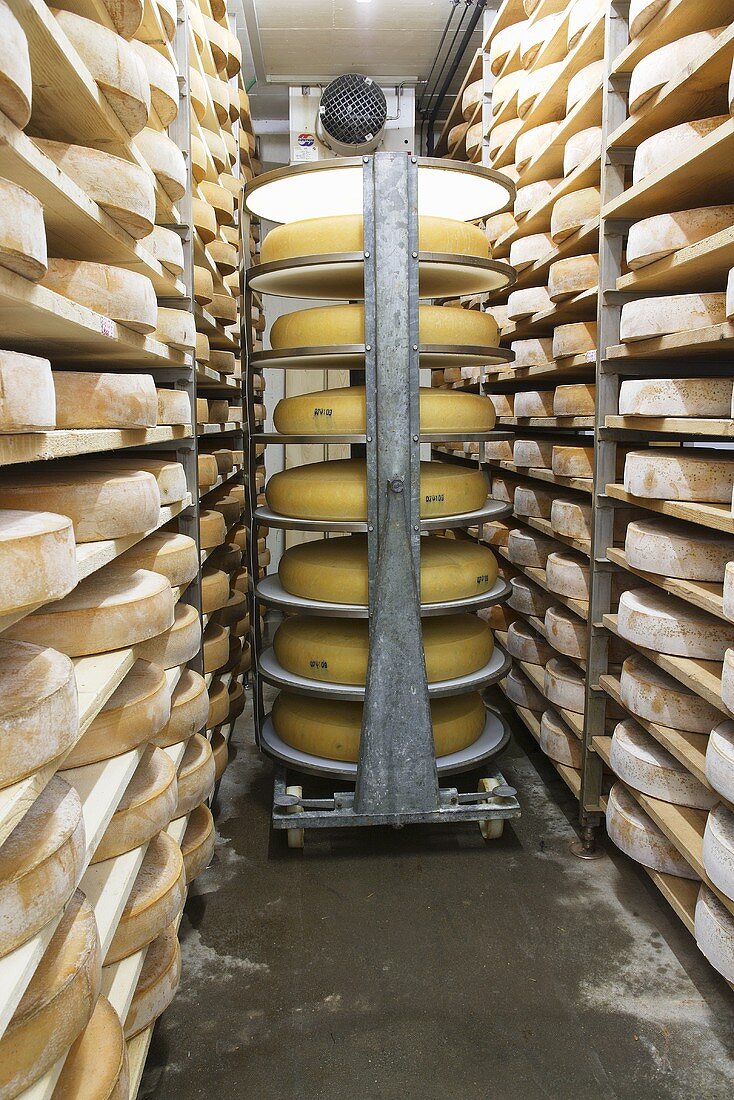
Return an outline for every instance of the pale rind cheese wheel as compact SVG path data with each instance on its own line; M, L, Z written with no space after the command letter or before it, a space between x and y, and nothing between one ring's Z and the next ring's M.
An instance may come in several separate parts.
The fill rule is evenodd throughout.
M564 17L562 12L557 12L538 19L529 21L524 24L520 40L520 61L523 69L529 69L535 60L542 46L552 38Z
M206 268L199 265L194 265L194 298L198 305L207 306L212 300L214 291L213 288L213 277L210 271Z
M216 239L217 233L217 226L215 213L211 206L203 200L194 196L192 200L192 214L195 228L198 233L202 243L207 245Z
M64 1055L90 1021L100 990L101 980L100 946L94 912L80 890L73 895L0 1041L0 1096L16 1098L42 1077Z
M628 786L649 796L670 804L709 810L718 799L683 765L632 719L626 719L615 726L610 749L610 761L613 772Z
M275 227L267 235L261 245L260 262L264 264L304 256L364 251L363 220L361 215L342 215L330 217L295 221ZM419 220L419 249L425 252L473 256L489 258L489 244L483 231L475 226L455 219L421 216Z
M623 704L628 711L645 721L688 732L707 735L720 722L721 714L717 709L638 654L634 654L625 660L622 666L620 681L620 694Z
M520 467L550 469L554 444L552 439L539 438L535 439L516 439L513 446L513 463ZM521 394L516 394L516 409L517 407L517 399Z
M554 444L551 464L554 475L570 478L593 478L594 450L593 446L565 446L561 444Z
M510 109L516 101L519 89L526 75L521 68L504 74L498 77L493 86L490 104L492 116L496 115L506 108Z
M179 108L179 91L176 71L165 55L156 48L140 41L132 41L131 45L144 66L150 86L151 104L164 128L169 126L177 116Z
M552 121L536 126L530 127L518 136L515 151L515 158L518 169L522 172L537 153L551 143L561 124L557 121Z
M164 506L176 503L184 499L188 490L185 471L182 464L169 458L156 458L144 453L139 455L121 455L107 459L101 456L89 460L89 465L102 470L127 470L149 474L155 477L159 492L161 505Z
M151 840L121 915L116 931L104 960L106 967L143 949L165 930L182 910L186 897L186 882L182 853L176 841L163 831Z
M213 240L209 246L209 252L216 266L222 274L227 275L237 272L238 251L236 247L223 240Z
M210 622L205 631L203 641L203 656L205 673L215 672L227 663L229 657L230 641L230 632L229 628L216 623Z
M313 519L367 521L367 500L365 462L358 459L343 459L305 465L274 474L267 483L266 497L269 508L280 514ZM420 513L423 518L448 516L476 511L484 504L487 494L487 486L483 475L479 470L464 469L435 462L421 462Z
M665 5L668 0L630 0L629 13L629 33L631 39L637 38L650 22Z
M19 433L52 430L56 425L54 382L49 360L12 351L0 351L0 433Z
M147 843L162 830L166 828L174 816L177 799L176 771L170 757L161 748L149 747L138 765L92 858L94 864L132 850Z
M587 632L586 623L573 613L561 606L549 606L545 614L544 623L547 638L554 650L566 656L579 660L586 660L586 652Z
M703 529L694 529L671 520L654 517L630 522L626 530L625 557L631 568L685 580L722 583L727 563L734 561L734 538Z
M181 953L176 931L176 923L174 922L152 942L148 948L138 983L124 1023L125 1037L128 1041L153 1024L173 1000L180 980L181 970Z
M545 710L547 703L545 698L525 675L513 665L503 683L504 691L508 699L520 707L539 713Z
M618 848L638 863L658 872L694 880L698 877L672 843L644 811L634 797L621 782L615 782L609 793L606 815L607 834Z
M526 318L537 313L542 313L550 310L553 306L546 287L527 287L510 293L508 297L507 314L509 321L515 322Z
M551 212L550 237L553 244L558 244L576 232L585 224L599 217L601 203L599 187L588 187L580 190L571 192L559 198L555 203Z
M117 560L118 564L132 569L141 568L153 571L167 578L172 587L187 585L197 575L199 564L195 540L186 535L171 531L159 531L148 536L127 551Z
M227 740L220 730L214 730L211 736L211 746L215 767L215 782L219 782L227 767L229 760L229 752ZM230 691L229 695L230 701L230 716L232 713L232 696ZM236 683L232 685L235 689L243 687Z
M624 343L664 336L672 333L709 327L724 323L727 319L726 296L722 292L670 295L665 297L645 298L622 305L620 325L620 339Z
M187 175L184 157L175 142L165 133L146 127L136 136L135 143L141 155L152 171L158 182L172 202L177 202L185 194Z
M699 449L693 450L653 448L649 450L628 452L625 459L624 476L624 490L637 497L653 499L730 503L734 484L734 458L725 457L729 452Z
M594 20L595 15L604 5L607 0L576 0L570 6L568 10L567 39L567 49L569 53L580 40L586 30Z
M515 356L514 366L516 370L521 368L544 365L552 362L552 340L548 337L534 337L521 340L512 341L510 346Z
M724 705L729 712L734 715L734 648L728 648L724 654L724 656L721 679L721 695Z
M81 803L77 791L58 776L54 776L0 848L0 958L30 939L54 917L58 916L73 893L83 867L86 837Z
M299 676L320 681L359 685L365 684L369 651L368 624L365 619L338 619L313 616L295 616L285 620L277 630L273 643L276 656L282 667ZM476 617L464 614L425 619L422 624L422 637L428 682L433 682L466 676L487 665L493 651L492 634L486 624Z
M462 114L465 121L469 121L474 114L476 106L482 101L484 85L483 79L480 79L468 84L462 95Z
M492 37L489 50L490 67L493 75L498 75L509 55L519 47L523 31L527 24L527 20L521 20L496 32Z
M565 258L551 264L548 273L548 293L552 302L556 303L577 295L585 291L590 290L598 285L599 273L599 255L586 255Z
M194 351L198 346L198 335L195 330L195 319L193 314L181 309L159 306L157 314L157 322L155 334L155 339L159 342L182 351ZM197 354L197 359L201 359L201 356Z
M586 99L601 86L606 69L606 62L602 59L593 62L583 68L572 76L568 82L566 106L566 115L570 114L576 105Z
M201 578L202 610L203 614L208 615L216 611L227 603L230 593L230 580L228 574L218 569L205 568L202 572Z
M545 754L551 759L567 767L580 769L582 760L582 752L581 743L574 733L570 730L554 710L550 709L544 711L541 717L539 739L540 745Z
M366 419L366 390L362 385L347 388L318 391L282 399L276 406L273 416L275 430L283 434L344 434L365 432ZM426 432L483 432L491 430L496 422L492 403L481 395L457 393L420 387L420 428Z
M91 723L64 762L66 768L79 767L121 755L153 739L169 720L171 705L171 696L164 672L160 667L138 659L131 669Z
M47 254L43 207L40 201L24 188L6 179L0 179L0 265L31 281L35 282L42 278L47 269Z
M202 198L210 204L215 212L215 217L218 224L231 224L234 214L234 196L228 189L218 184L205 180L200 183L199 188Z
M0 613L6 613L61 598L74 588L78 579L75 539L71 521L68 517L54 513L19 510L0 510Z
M209 710L209 695L204 678L192 670L185 668L171 696L169 721L150 740L151 744L164 748L186 740L205 727Z
M190 814L181 847L183 858L187 885L197 878L208 866L214 854L215 842L215 829L212 813L205 804L199 804Z
M157 323L157 301L153 285L149 278L141 273L94 262L53 258L48 260L48 269L42 280L42 285L70 300L139 333L149 334L155 331Z
M493 472L491 482L491 494L494 499L501 500L507 503L513 504L515 484L514 482L498 474Z
M734 918L715 894L702 883L697 900L694 921L694 929L697 945L710 964L730 983L734 981Z
M546 580L549 590L563 596L585 602L589 602L589 590L590 582L589 567L585 560L571 552L565 551L555 551L548 556L546 564Z
M128 1059L123 1030L118 1014L106 997L100 996L87 1026L71 1046L52 1095L52 1100L125 1100L130 1092Z
M152 427L156 425L158 405L155 383L150 375L132 374L58 371L54 377L57 425L58 429L113 428L128 429Z
M550 64L536 68L524 73L517 92L518 104L517 113L520 118L525 118L539 99L544 95L559 76L563 68L564 62L555 62Z
M191 423L191 408L189 395L186 391L167 388L158 388L156 392L157 411L156 420L157 424L172 426L187 425Z
M522 529L510 531L507 550L510 561L514 564L521 567L545 568L548 556L558 545L554 540L533 531Z
M228 293L223 294L215 292L212 299L210 310L215 319L221 321L225 326L235 323L237 319L237 302L235 298Z
M592 528L591 506L579 501L565 499L556 497L553 502L550 515L550 522L554 533L582 541L590 541Z
M712 30L703 30L677 38L642 57L635 65L630 77L629 90L629 115L635 115L652 96L671 80L676 78L687 66L707 50L723 29L722 27Z
M553 491L536 488L530 485L519 484L515 489L513 503L515 515L536 518L549 519L554 495Z
M705 771L707 780L716 791L730 802L734 802L734 722L726 721L715 726L711 731L706 750Z
M215 484L219 476L216 459L212 454L200 453L198 457L197 466L198 480L200 488L205 489L209 488ZM228 407L221 409L221 402L209 401L209 414L214 423L226 423Z
M507 652L516 660L540 666L544 665L553 655L553 650L539 633L521 620L511 623L507 632L506 645Z
M558 326L554 329L553 340L553 353L555 360L595 351L597 342L597 329L596 322L577 322Z
M553 390L538 391L529 390L518 392L515 396L515 417L534 417L545 418L553 415Z
M201 627L198 613L195 608L180 602L175 605L172 617L172 625L136 645L136 654L141 658L167 669L184 664L193 658L199 651L201 639Z
M626 261L630 269L637 270L731 227L734 223L734 205L725 205L710 207L702 207L670 213L659 214L642 220L632 225L629 231L626 249Z
M30 119L32 94L32 77L28 45L24 31L5 0L0 0L0 109L18 128L24 129Z
M522 127L523 119L513 118L492 127L488 135L488 149L490 158L496 157L502 149L506 149L508 153L512 156L512 146ZM482 134L482 124L480 123L469 128L466 137L466 145L469 158L474 159L469 153L470 147L475 154L481 144Z
M724 805L720 803L711 809L707 819L703 838L702 859L705 871L712 884L727 897L734 900L734 813Z
M619 415L633 416L725 418L730 417L734 387L734 381L726 378L684 378L626 379L621 383L619 391Z
M183 817L209 797L215 784L215 764L211 745L207 738L198 733L189 738L178 772L178 801L173 818Z
M500 440L493 440L484 444L484 457L485 461L492 461L496 462L501 461L513 462L513 446L511 442Z
M730 560L725 567L723 593L723 607L724 613L730 620L734 621L734 560Z
M54 14L62 29L124 127L131 136L138 134L147 124L151 107L151 90L145 67L132 46L116 33L96 22L67 11L54 10Z
M574 170L584 163L593 155L599 157L601 152L602 134L601 126L594 126L583 129L569 138L564 147L563 170L564 177L571 175Z
M682 123L655 134L642 141L636 150L632 176L634 186L650 175L659 171L671 162L690 155L712 132L729 119L729 114Z
M345 537L298 544L288 548L281 557L278 569L279 579L286 591L303 598L365 606L367 602L367 541L365 535L351 535ZM421 570L420 581L421 601L425 604L463 599L489 591L497 580L497 563L492 551L478 543L430 535L421 538Z
M204 142L196 135L192 133L191 138L191 163L192 175L195 183L199 184L206 177L208 169L208 163L207 148ZM195 203L203 200L194 199Z
M512 211L506 211L486 219L485 224L485 232L490 243L492 247L498 240L517 228L517 224ZM504 307L487 307L492 310L492 315L497 320L497 308L501 309Z
M189 69L189 95L194 113L199 123L203 123L207 110L207 85L204 77L198 69L192 65Z
M227 171L231 167L229 155L221 131L216 132L203 126L201 132L206 148L209 152L211 159L214 163L217 174Z
M553 241L549 233L538 233L519 238L510 245L509 262L517 271L521 271L548 256L554 249Z
M552 601L552 597L539 587L531 582L521 574L510 579L512 594L507 604L514 610L523 615L542 618L545 614Z
M569 416L593 416L595 409L595 385L585 383L558 386L554 391L553 414L558 417Z
M490 394L488 396L495 409L496 417L512 417L514 414L514 394Z
M548 701L561 708L579 714L583 714L585 707L585 681L582 673L575 664L565 658L554 657L545 665L544 678L544 693Z
M213 509L205 509L199 512L199 536L202 549L209 549L224 543L227 530L223 514Z
M734 624L725 623L661 591L648 589L634 589L623 592L619 600L618 625L620 636L631 643L658 653L723 662L725 650L734 645Z
M328 759L352 762L357 762L363 709L361 703L322 699L281 692L273 704L272 719L275 730L285 743L298 750ZM436 756L441 757L461 750L472 744L482 733L486 720L485 707L478 692L432 700L431 715Z
M532 210L545 202L550 196L561 180L554 178L549 180L543 180L521 186L517 188L513 210L516 221L520 221L524 217Z
M223 682L218 682L212 684L209 690L209 706L208 715L206 721L206 728L211 729L215 728L224 723L227 719L229 711L229 697L227 687Z

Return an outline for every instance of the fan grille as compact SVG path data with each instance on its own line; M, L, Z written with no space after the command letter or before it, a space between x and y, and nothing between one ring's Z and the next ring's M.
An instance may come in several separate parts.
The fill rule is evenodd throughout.
M334 140L347 145L359 146L370 140L383 129L387 116L387 103L382 89L370 78L357 74L345 74L332 81L324 91L319 109L323 128Z

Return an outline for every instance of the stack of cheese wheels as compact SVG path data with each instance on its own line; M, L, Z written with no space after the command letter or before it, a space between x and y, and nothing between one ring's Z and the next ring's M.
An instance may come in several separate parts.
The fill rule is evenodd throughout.
M665 874L695 880L699 878L674 845L656 825L624 783L616 782L609 792L606 816L607 829L610 839L626 854L649 869Z

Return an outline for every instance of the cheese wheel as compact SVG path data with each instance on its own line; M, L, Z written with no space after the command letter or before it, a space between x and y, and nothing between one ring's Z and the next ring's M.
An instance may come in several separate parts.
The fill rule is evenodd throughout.
M184 664L193 658L199 651L201 640L201 627L198 613L195 608L180 602L176 604L172 618L172 625L137 645L136 652L137 656L167 669Z
M181 953L176 931L176 923L174 922L149 945L135 992L124 1023L125 1037L128 1041L153 1024L173 1000L180 980L181 968Z
M716 798L691 772L664 748L633 719L626 719L616 725L611 743L610 758L612 771L630 787L651 797L676 805L708 810L715 804Z
M123 754L152 739L168 723L171 707L171 697L164 672L160 667L138 659L122 682L105 704L65 760L64 766L68 768L83 766Z
M629 268L637 270L731 227L734 223L734 205L712 206L655 215L642 220L630 227L626 250L626 260Z
M190 400L188 393L184 390L179 390L159 387L156 391L157 410L156 421L158 425L190 425L192 420Z
M508 312L508 319L513 322L517 322L537 313L543 313L550 310L553 306L546 287L528 287L509 293L507 306Z
M549 554L559 545L553 540L535 532L523 529L511 530L508 540L508 557L513 564L522 567L544 568Z
M514 464L521 467L550 469L552 460L553 440L540 437L536 439L516 439L513 446L513 460ZM516 394L516 406L518 398L521 394Z
M213 506L222 516L225 530L237 522L243 511L243 503L232 495L227 495L212 502ZM221 541L224 542L224 535Z
M545 337L536 337L512 341L510 346L515 356L514 369L543 365L552 362L552 339Z
M734 561L729 560L726 564L724 573L723 596L723 611L727 618L734 621Z
M174 815L177 799L177 785L175 768L169 756L162 749L150 746L144 753L91 860L95 864L132 850L147 843L169 824Z
M273 420L276 431L285 434L344 434L365 432L366 410L365 386L354 386L348 388L317 391L280 400L274 409ZM420 426L424 432L483 432L491 430L495 423L494 407L487 399L479 395L438 391L420 387Z
M117 1013L105 996L100 995L88 1024L72 1045L64 1061L63 1066L52 1095L52 1100L125 1100L129 1095L130 1086L127 1052L122 1025Z
M516 103L519 88L526 75L520 68L519 70L508 72L498 77L493 86L490 104L492 116L499 114L502 110L512 108Z
M225 326L236 322L237 318L237 302L229 293L223 294L219 294L215 292L213 296L212 302L210 310L215 319L221 321Z
M625 557L632 568L657 574L686 580L719 583L723 582L726 565L734 559L734 538L701 529L692 529L684 524L665 519L655 517L631 522L627 528L625 544Z
M186 497L188 490L185 471L182 464L168 458L154 458L148 453L149 454L123 455L108 459L102 457L89 460L89 464L101 470L128 470L138 473L143 472L152 475L156 480L159 492L161 505L165 506L179 502Z
M512 417L514 414L514 394L489 394L488 397L495 409L495 413L497 417Z
M223 514L213 509L205 509L199 512L199 538L202 549L209 549L224 543L227 530Z
M626 709L643 720L672 728L707 735L719 721L721 716L718 710L638 654L634 654L625 660L622 666L620 681L620 696Z
M485 232L489 241L491 246L507 234L517 229L517 224L511 211L506 211L486 219L485 224ZM492 307L496 310L499 307ZM496 316L496 312L491 315Z
M225 605L229 598L230 591L229 576L222 570L207 568L202 571L201 581L202 601L202 614L209 615Z
M618 624L619 633L627 641L654 652L707 660L723 661L725 649L734 645L734 625L723 622L661 591L648 589L634 589L623 592L619 601Z
M734 484L734 458L723 457L730 452L699 449L669 449L656 448L644 451L632 451L626 454L624 472L624 488L626 492L642 498L730 503Z
M550 516L551 526L554 532L569 538L585 541L590 541L592 528L592 515L590 506L584 503L556 497L553 501Z
M148 277L135 271L87 261L60 259L49 259L47 271L42 280L42 285L60 295L139 333L149 334L155 331L157 323L157 302L153 285Z
M681 417L726 418L730 416L734 383L731 379L721 378L626 379L621 383L619 393L619 415L633 415L663 417Z
M172 202L177 202L185 194L187 177L185 161L182 152L171 138L165 133L146 127L137 135L135 143L140 153L152 171L158 183Z
M203 656L205 673L215 672L228 662L229 655L229 638L230 632L228 628L215 623L209 623L205 631L203 641Z
M28 45L23 29L5 0L0 1L0 110L20 129L25 128L31 116L32 79Z
M226 275L237 273L238 263L238 253L236 247L224 241L218 240L213 240L208 247L210 255L221 274Z
M157 938L182 910L186 897L186 881L182 853L177 842L163 831L151 840L120 918L116 931L104 960L108 966L141 950Z
M7 613L63 597L75 587L78 577L75 541L71 521L65 516L52 513L18 510L1 510L0 518L0 613Z
M711 809L707 819L703 838L702 859L705 871L714 886L730 899L734 899L734 813L721 803Z
M649 176L660 171L673 161L692 154L695 150L712 132L729 119L729 114L682 123L652 135L641 142L636 150L632 174L633 186Z
M553 650L536 630L519 620L510 624L507 634L506 645L507 652L517 660L537 665L544 665L553 655Z
M552 470L555 475L570 478L574 477L583 478L592 478L594 465L594 446L566 446L557 444L553 446L552 463Z
M706 747L705 770L707 780L716 791L730 802L734 802L734 724L730 721L725 721L713 727Z
M291 546L283 553L278 568L279 579L286 591L303 598L335 603L367 604L367 541L365 535L351 535L337 539L325 539ZM430 535L421 538L421 572L420 579L421 601L425 604L464 599L490 590L497 580L497 563L491 551L478 543Z
M0 349L0 433L33 432L53 429L56 425L54 384L49 361L43 358Z
M540 100L559 77L563 68L563 62L556 62L536 68L524 74L524 78L520 83L517 94L518 104L517 113L520 118L525 118L530 112L536 103Z
M230 168L230 159L221 132L217 132L202 126L201 132L205 145L213 162L217 174L226 171Z
M215 765L211 745L205 737L198 733L189 738L178 772L178 801L174 816L176 818L185 816L208 798L213 789L215 781Z
M358 759L362 711L362 703L320 699L281 691L273 704L272 719L275 730L285 743L298 750L329 759L354 762ZM438 699L431 701L431 715L436 756L441 757L461 750L472 744L482 733L486 720L485 707L478 692Z
M729 712L734 714L734 649L727 649L724 654L723 665L721 676L721 695L724 705Z
M589 574L589 567L585 560L570 552L564 551L555 551L548 556L546 564L546 580L549 590L572 599L588 602L590 581Z
M206 729L212 729L222 724L227 720L229 712L229 697L227 687L222 681L211 685L209 692L209 708L206 723Z
M599 255L587 255L571 257L557 261L550 265L548 276L548 293L552 302L560 302L598 286L599 272Z
M667 0L630 0L629 17L629 32L631 40L638 37L647 25L666 4Z
M568 10L567 41L567 48L569 52L573 49L593 21L597 13L605 5L605 0L576 0L570 6Z
M53 13L71 44L94 79L103 95L129 134L134 137L146 126L151 108L151 90L145 67L132 46L116 33L94 21L70 12L54 9Z
M216 458L212 455L207 453L199 453L197 461L198 482L200 490L209 488L217 482L219 475ZM226 409L217 408L220 402L210 401L209 406L210 416L217 416L216 423L226 423Z
M506 678L502 683L507 698L518 706L538 713L544 711L547 704L543 695L539 692L528 678L520 670L513 666L510 670Z
M228 764L229 756L228 743L222 732L217 730L212 733L211 740L211 746L215 767L215 782L219 782ZM230 715L231 711L232 696L230 693ZM241 685L235 683L233 686L241 689Z
M587 640L587 630L586 623L573 613L563 607L549 606L545 614L544 623L547 640L557 652L578 660L586 660Z
M576 736L566 725L554 710L550 709L544 711L541 717L539 739L540 745L545 754L551 759L567 767L580 769L582 762L582 749L580 741Z
M195 320L193 314L181 309L162 307L158 307L157 322L155 334L155 339L159 342L182 351L192 351L198 346L198 339L195 329Z
M536 391L530 390L528 391L521 391L515 394L515 417L534 417L545 418L553 415L553 390Z
M601 153L602 135L601 126L593 126L584 129L571 136L564 146L563 171L564 177L568 177L581 165L585 163L592 157L599 158Z
M543 617L547 608L551 602L552 598L540 588L521 575L510 579L512 591L508 604L512 609L524 615L529 616Z
M266 497L269 508L281 514L302 518L364 521L367 517L365 463L357 458L314 463L274 474L267 483ZM448 466L435 462L421 462L420 513L422 517L440 517L476 511L485 503L487 492L486 482L481 471Z
M54 374L57 427L61 429L110 428L128 429L151 427L157 423L157 398L155 384L151 375L61 371Z
M655 871L688 879L697 879L696 874L672 843L645 812L621 782L616 782L610 790L606 813L607 834L617 847L635 861Z
M212 349L210 355L210 361L212 368L224 374L230 375L235 374L239 377L239 362L235 357L234 353L231 352Z
M493 472L491 482L492 498L502 500L508 503L513 503L514 495L515 484L514 480L509 480Z
M145 248L155 253L151 245L151 237L157 242L172 236L178 243L178 251L183 253L179 237L173 232L155 226L155 190L151 176L141 165L98 149L90 149L85 145L71 145L65 142L34 138L34 143L79 187L105 212L136 240L145 239Z
M213 818L210 809L204 804L199 804L190 814L181 847L183 858L187 886L206 869L214 855L215 843L215 830Z
M299 676L321 681L360 685L365 684L369 649L367 619L346 620L308 616L295 616L284 621L276 632L273 644L276 656L282 667ZM428 681L433 682L466 676L487 664L493 652L492 634L487 625L473 615L449 615L424 620L422 624L423 647Z
M488 150L490 158L494 160L504 148L511 156L514 142L520 132L524 120L517 118L512 118L502 123L494 125L490 130L487 137ZM482 134L482 124L478 123L467 131L466 139L467 155L471 147L473 153L468 158L473 160L473 154L477 152L481 144Z
M47 269L47 255L43 208L39 200L22 187L6 179L0 179L0 265L31 281L35 282L42 278Z
M526 24L526 20L521 20L511 25L503 28L495 33L491 39L489 50L490 69L494 76L498 75L510 54L519 48L522 34Z
M515 201L513 209L515 219L519 222L524 217L532 210L542 205L550 196L561 180L554 178L550 180L543 180L522 186L517 188Z
M462 122L450 128L447 138L447 146L449 153L453 152L465 138L468 127L468 122Z
M131 45L143 65L149 81L152 108L156 113L163 127L167 127L176 119L179 108L179 92L176 70L164 54L156 48L141 41L132 41Z
M545 665L544 678L544 694L549 701L559 707L570 711L574 713L583 714L585 707L585 682L583 673L573 664L565 658L554 657Z
M697 900L694 921L694 929L697 945L712 966L730 983L734 980L734 918L712 891L702 884Z
M214 291L213 288L213 278L211 272L206 268L196 265L194 267L194 296L195 300L199 305L206 306L212 301Z
M191 136L191 167L193 180L197 184L207 177L208 166L208 153L206 145L199 137L192 133ZM194 198L193 202L201 202L201 200Z
M148 536L127 551L117 560L117 564L133 569L141 568L161 574L174 586L185 586L196 576L199 566L195 540L186 535L171 531L158 531Z
M112 565L88 577L63 599L43 607L8 629L4 637L26 641L39 645L49 645L72 657L115 650L141 642L167 628L173 620L173 596L169 582L157 574L143 569L131 570Z
M567 357L595 351L597 342L597 329L596 322L578 322L570 324L558 326L554 329L553 340L553 354L555 359L561 359Z
M58 776L54 776L25 814L0 849L0 958L29 940L54 917L59 914L74 891L82 870L85 853L85 830L81 804L77 791Z
M171 696L169 721L150 740L151 744L164 748L187 740L205 726L209 709L209 696L204 679L198 673L185 668Z
M577 191L571 192L561 197L555 202L551 213L550 238L553 244L558 244L578 231L581 227L599 216L601 202L600 197L600 191L598 187L588 187Z
M589 98L592 93L599 89L602 84L606 70L606 60L601 59L586 66L574 74L568 82L566 105L566 115L570 114L576 105Z
M541 49L554 35L564 17L562 12L557 12L543 17L539 19L527 21L523 25L520 41L520 61L523 68L529 69L532 65Z
M713 30L703 30L680 37L652 51L638 61L631 73L629 87L629 114L634 115L669 81L675 79L692 62L707 51L711 44L724 28L719 27Z
M461 106L462 108L462 114L465 121L470 120L473 115L478 104L482 102L484 84L481 78L469 84L468 84L463 93Z
M509 262L517 271L521 271L537 262L541 261L553 252L554 248L550 234L544 233L538 233L519 238L510 245Z
M215 217L218 224L231 224L234 214L234 197L230 191L221 185L205 180L200 183L199 188L202 198L210 204L215 212Z
M620 325L620 339L624 343L664 336L676 332L703 328L724 323L726 319L726 304L725 295L721 293L693 293L654 298L646 298L626 303L622 306Z
M593 416L595 411L595 385L580 383L576 384L559 386L554 390L553 412L555 416Z
M515 152L515 160L519 171L524 171L532 159L542 150L551 144L560 126L559 121L553 121L527 128L518 137Z
M193 64L189 69L189 95L194 113L199 123L203 123L207 110L207 85L203 75Z
M545 519L549 518L554 495L553 491L536 488L529 485L519 485L515 488L513 505L515 514L519 516L527 516Z

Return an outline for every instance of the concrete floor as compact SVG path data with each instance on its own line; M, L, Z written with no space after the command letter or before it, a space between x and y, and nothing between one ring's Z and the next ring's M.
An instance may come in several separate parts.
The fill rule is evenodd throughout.
M521 732L500 763L505 776L519 788L524 816L506 826L502 839L485 846L477 829L369 830L309 838L306 853L291 852L270 831L271 766L254 749L248 710L237 724L232 760L220 788L215 861L193 886L181 926L183 975L177 998L156 1027L140 1096L168 1100L208 1097L260 1100L451 1100L466 1097L497 1100L731 1098L734 1085L732 992L700 955L691 937L642 871L611 847L603 859L584 864L569 853L576 803L529 737Z

